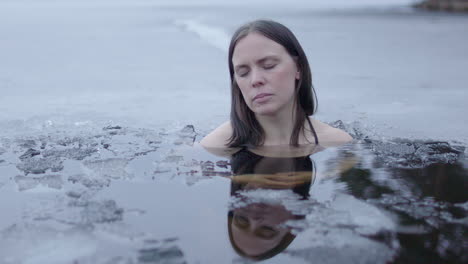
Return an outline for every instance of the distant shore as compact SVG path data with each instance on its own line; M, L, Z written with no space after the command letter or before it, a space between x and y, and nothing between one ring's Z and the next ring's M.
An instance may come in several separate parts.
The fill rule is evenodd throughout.
M462 12L468 12L468 0L424 0L424 1L414 4L414 7L428 10L441 11Z

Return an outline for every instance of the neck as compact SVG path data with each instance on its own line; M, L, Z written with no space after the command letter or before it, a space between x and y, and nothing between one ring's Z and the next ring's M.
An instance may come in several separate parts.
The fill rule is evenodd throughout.
M294 126L295 115L295 111L293 110L293 106L289 107L283 111L280 111L274 115L256 115L256 118L263 129L265 134L264 146L281 145L289 145Z

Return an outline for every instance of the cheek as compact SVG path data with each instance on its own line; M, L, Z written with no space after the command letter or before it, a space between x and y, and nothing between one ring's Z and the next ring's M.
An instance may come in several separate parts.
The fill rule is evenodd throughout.
M291 71L291 69L286 69L276 73L272 81L277 85L278 89L280 89L284 92L283 94L288 96L294 93L296 85L296 72Z
M241 80L236 79L235 81L236 81L237 86L239 89L242 95L244 95L247 91L247 84L245 80L239 79Z
M296 67L292 64L288 63L276 71L273 78L275 83L281 83L281 85L295 85L296 78L297 72Z
M249 101L247 97L246 99L247 94L247 90L245 84L241 81L242 82L238 82L236 79L237 86L241 95L244 99L245 102L250 109L250 99Z
M242 96L245 98L246 94L245 88L244 90L242 84L239 84L238 82L238 88Z

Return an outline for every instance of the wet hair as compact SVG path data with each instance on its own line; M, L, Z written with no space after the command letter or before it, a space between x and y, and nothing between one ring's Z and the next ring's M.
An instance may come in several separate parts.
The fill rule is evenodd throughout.
M315 144L318 144L318 138L315 130L311 122L308 117L314 114L317 108L318 103L312 83L311 70L306 55L298 41L292 32L285 26L277 22L269 20L256 20L242 26L235 31L231 40L228 53L228 60L231 83L231 108L230 119L233 130L233 133L228 142L228 147L237 147L246 146L248 147L259 146L264 143L265 134L263 129L245 102L234 76L234 67L232 61L234 51L238 41L245 37L251 33L258 33L284 47L291 57L295 58L300 75L300 79L296 81L295 94L295 117L293 130L290 140L290 144L294 146L299 145L299 136L301 132L305 132L305 121L306 121L315 138Z
M282 158L266 157L258 155L246 149L242 149L234 154L230 160L233 176L245 174L254 174L259 172L255 170L255 166L262 160L267 159L274 163L281 163L286 160L291 160L293 165L292 171L297 172L302 171L310 171L312 179L290 189L297 194L303 199L308 199L311 186L315 179L315 173L314 164L309 156L289 158ZM239 183L231 180L231 196L235 196L238 191L242 191L247 183ZM274 171L277 172L292 172L290 171Z

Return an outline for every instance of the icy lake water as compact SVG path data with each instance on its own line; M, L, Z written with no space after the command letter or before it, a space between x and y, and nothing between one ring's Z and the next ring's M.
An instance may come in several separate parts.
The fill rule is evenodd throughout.
M264 259L269 263L467 263L468 161L464 153L468 143L466 113L468 17L464 15L420 12L396 5L383 4L371 7L337 9L341 4L316 7L314 1L293 1L287 6L277 1L268 6L241 1L237 4L219 4L214 1L189 5L184 1L28 1L0 0L0 263L243 263ZM277 19L293 29L308 54L319 99L317 118L348 131L357 140L342 147L319 149L310 156L291 158L274 158L276 151L262 155L254 150L243 150L228 158L216 156L202 149L197 143L207 132L229 118L229 95L226 50L230 35L239 24L258 17Z
M362 137L352 129L347 128L359 142L338 148L320 149L310 156L291 158L267 157L253 151L243 150L228 158L221 158L204 151L196 143L198 135L191 125L173 133L160 131L109 126L93 133L80 131L79 136L61 132L2 140L0 152L1 190L0 249L1 263L243 263L249 260L267 259L270 263L308 263L312 261L323 263L464 263L466 259L467 171L462 155L464 147L445 143L401 140L383 141ZM279 151L269 151L270 156L281 155Z

